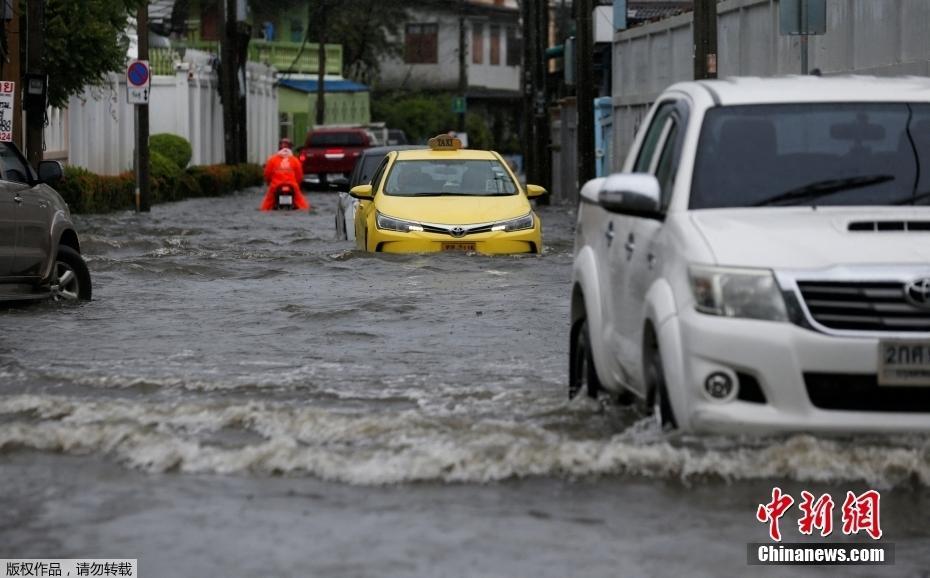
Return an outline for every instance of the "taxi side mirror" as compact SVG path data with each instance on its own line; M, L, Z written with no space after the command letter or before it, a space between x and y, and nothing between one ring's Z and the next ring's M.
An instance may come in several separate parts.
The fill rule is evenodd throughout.
M350 196L357 199L362 200L369 200L373 198L373 192L372 185L367 184L365 185L359 185L352 188L349 192Z
M528 198L537 198L548 193L545 188L539 185L527 184L525 188L526 192Z

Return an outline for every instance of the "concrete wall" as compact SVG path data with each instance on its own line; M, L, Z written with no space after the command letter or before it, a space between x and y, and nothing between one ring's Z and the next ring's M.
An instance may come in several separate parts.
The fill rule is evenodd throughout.
M71 97L66 115L53 110L45 133L46 143L55 158L100 174L116 174L132 169L135 140L133 105L127 104L125 79L123 75L111 74L105 87L87 88L81 96ZM224 144L222 110L217 89L217 78L206 58L198 60L194 54L192 61L180 63L174 76L153 76L149 112L151 134L166 132L183 136L191 142L193 151L192 164L216 164L224 161ZM248 158L250 162L262 163L276 148L278 128L278 112L273 70L250 62L248 69L247 123L248 127Z
M913 75L930 76L930 0L827 0L827 34L809 38L809 69L819 68L825 74ZM664 88L675 82L692 79L692 15L690 13L615 34L613 58L614 152L611 164L615 171L622 166L635 132L650 105ZM727 0L718 4L718 60L719 76L768 76L800 73L800 38L779 35L779 0Z
M403 55L382 60L379 78L375 84L378 89L417 89L457 91L459 81L459 17L455 13L443 11L423 11L411 13L409 23L438 23L438 56L436 64L409 64L404 62ZM507 44L506 31L508 26L518 26L518 20L506 18L474 17L466 21L466 73L469 87L518 92L520 88L520 66L507 66ZM490 24L500 25L500 65L490 65ZM483 25L483 46L472 46L472 25L476 21ZM481 65L473 63L472 54L473 50L482 50L483 56ZM395 41L403 45L404 40L402 36Z

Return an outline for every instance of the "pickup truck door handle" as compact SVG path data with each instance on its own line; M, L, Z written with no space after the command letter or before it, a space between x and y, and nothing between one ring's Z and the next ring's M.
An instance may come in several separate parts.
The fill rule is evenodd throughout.
M605 233L605 236L607 240L607 246L610 247L615 236L614 229L614 225L612 221L609 223Z
M635 249L635 238L633 234L634 233L630 233L626 242L624 246L626 250L628 260L632 258L633 253Z

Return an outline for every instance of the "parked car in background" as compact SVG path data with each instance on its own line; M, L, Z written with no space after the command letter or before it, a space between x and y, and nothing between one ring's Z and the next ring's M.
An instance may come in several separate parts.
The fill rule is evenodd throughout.
M91 279L88 268L81 255L80 243L66 203L52 186L62 178L62 167L57 161L44 161L39 164L38 174L29 167L25 159L12 143L0 142L0 301L33 299L56 297L68 300L90 300L92 293Z
M582 187L576 230L571 317L569 394L604 390L636 400L652 410L663 427L716 432L930 432L930 169L930 78L773 78L678 83L661 94L645 119L626 160L623 173L590 181Z
M362 128L328 128L324 127L309 131L304 144L299 153L304 172L302 188L309 190L337 190L346 189L347 179L354 167L362 151L373 146L372 138L368 131Z
M388 129L388 136L387 145L403 145L410 144L404 131L399 129Z
M348 181L348 189L361 185L370 183L375 172L387 154L392 151L418 149L427 148L422 146L401 145L403 146L394 146L372 147L363 151ZM337 239L348 240L355 240L354 216L357 205L359 201L351 196L347 191L340 191L335 219L336 235Z

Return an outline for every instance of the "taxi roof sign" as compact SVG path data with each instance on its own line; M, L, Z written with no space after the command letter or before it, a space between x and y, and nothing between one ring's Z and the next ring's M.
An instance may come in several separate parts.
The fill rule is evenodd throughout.
M428 140L428 145L431 150L438 151L451 151L463 149L463 143L459 138L448 135L439 135Z

